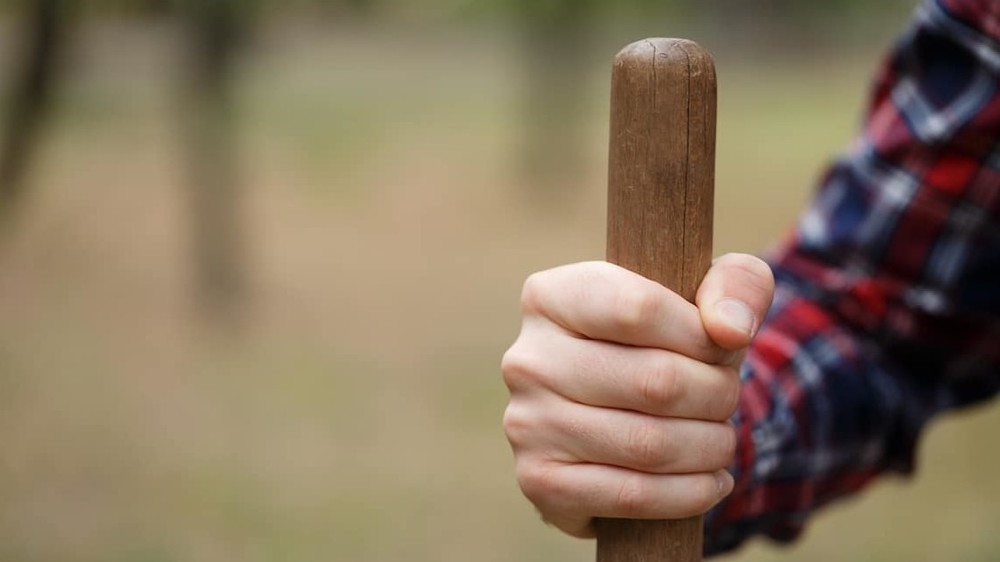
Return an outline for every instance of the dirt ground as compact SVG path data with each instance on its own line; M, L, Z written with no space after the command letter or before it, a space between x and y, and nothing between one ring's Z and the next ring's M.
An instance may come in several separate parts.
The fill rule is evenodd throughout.
M521 189L512 164L517 143L517 63L504 36L486 31L381 30L325 32L300 22L265 34L240 74L240 128L251 285L245 326L228 336L200 325L192 300L187 213L176 99L176 64L171 29L131 24L93 24L81 32L66 90L22 215L0 237L0 539L0 559L27 561L497 561L564 561L590 559L592 544L568 539L545 527L515 489L510 454L498 423L507 396L498 373L499 357L516 334L519 284L531 270L603 255L606 112L604 67L594 69L588 166L568 174L557 204ZM874 60L868 51L818 64L789 57L757 60L731 53L719 56L720 96L717 251L760 251L789 228L823 165L851 137ZM994 474L999 408L992 406L933 425L920 452L921 471L913 480L883 482L861 499L839 504L816 518L805 540L788 551L760 544L730 558L747 562L769 560L994 560L1000 558L1000 484Z

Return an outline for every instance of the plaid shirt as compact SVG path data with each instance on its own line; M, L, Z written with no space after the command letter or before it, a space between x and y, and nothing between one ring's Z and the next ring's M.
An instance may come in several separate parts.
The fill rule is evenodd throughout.
M795 231L771 261L777 280L776 302L742 369L743 397L735 420L741 442L733 468L736 484L734 493L706 519L706 549L709 554L732 549L753 534L764 534L778 541L794 540L815 508L861 489L883 472L911 473L920 431L935 414L987 399L1000 389L1000 2L988 0L926 0L919 8L914 22L883 65L863 129L847 153L834 164Z

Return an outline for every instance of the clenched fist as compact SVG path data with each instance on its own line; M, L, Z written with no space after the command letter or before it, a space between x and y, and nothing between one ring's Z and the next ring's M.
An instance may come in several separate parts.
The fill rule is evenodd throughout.
M774 282L768 265L753 256L733 254L716 259L699 289L695 305L657 283L607 262L577 263L534 274L525 283L522 298L523 325L519 337L503 357L502 372L511 395L503 425L515 455L517 478L522 490L547 521L573 536L593 537L593 518L674 519L705 513L732 490L733 479L725 470L735 453L736 435L729 421L739 401L738 365L771 304Z

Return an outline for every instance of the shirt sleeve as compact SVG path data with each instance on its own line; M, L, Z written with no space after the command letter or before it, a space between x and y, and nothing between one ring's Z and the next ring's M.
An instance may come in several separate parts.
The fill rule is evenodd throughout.
M789 238L770 260L777 280L776 301L742 368L743 396L734 421L741 439L733 470L736 481L734 493L707 516L706 554L727 551L758 533L784 543L798 537L813 509L861 489L883 472L911 473L920 431L935 414L985 400L1000 390L1000 78L1000 2L985 0L928 0L919 6L913 23L882 65L862 131L824 177L820 189Z

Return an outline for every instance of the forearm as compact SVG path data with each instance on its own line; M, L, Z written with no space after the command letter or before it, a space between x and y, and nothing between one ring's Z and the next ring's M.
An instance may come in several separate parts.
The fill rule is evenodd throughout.
M1000 389L1000 250L1000 16L1000 3L968 0L928 0L883 67L864 126L852 147L832 168L793 234L771 261L778 284L775 307L742 366L743 396L735 421L741 438L734 468L736 486L733 494L710 515L706 529L708 552L728 550L755 533L789 541L799 533L812 509L860 489L884 471L911 472L915 446L927 421L937 413L987 399Z
M833 314L801 295L785 280L779 282L776 304L765 329L761 332L742 369L743 397L735 419L740 442L732 469L736 481L733 493L708 516L706 546L709 554L734 548L750 536L761 534L780 541L792 541L801 531L810 514L825 503L857 491L885 470L909 471L912 466L912 452L924 410L914 412L914 394L904 380L890 370L867 342L849 331Z

